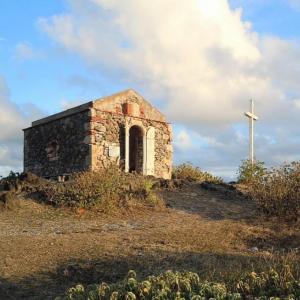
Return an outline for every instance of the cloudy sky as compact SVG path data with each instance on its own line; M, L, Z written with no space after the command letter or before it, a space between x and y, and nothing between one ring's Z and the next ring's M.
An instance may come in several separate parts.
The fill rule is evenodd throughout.
M176 164L187 161L228 179L233 178L240 161L247 157L248 123L242 112L248 110L250 98L254 99L256 112L260 118L256 125L255 141L257 159L265 161L267 165L277 165L284 162L300 159L300 0L147 0L0 0L0 174L4 175L10 170L22 170L22 128L28 126L32 120L60 111L66 108L128 88L133 88L164 112L174 127L174 160Z

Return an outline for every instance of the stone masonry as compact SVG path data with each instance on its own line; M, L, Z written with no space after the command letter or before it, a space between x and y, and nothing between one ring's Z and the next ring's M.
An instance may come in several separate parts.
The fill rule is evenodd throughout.
M126 172L133 172L167 179L171 178L172 158L172 128L163 115L134 90L128 90L81 105L51 116L33 122L31 127L24 129L24 171L34 173L39 176L50 178L55 178L68 175L72 173L87 170L98 170L104 168L108 168L113 164L118 165L120 169Z

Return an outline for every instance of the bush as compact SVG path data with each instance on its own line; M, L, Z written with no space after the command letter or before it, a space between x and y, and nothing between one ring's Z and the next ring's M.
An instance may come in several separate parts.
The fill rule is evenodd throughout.
M77 299L105 299L110 300L149 299L166 299L182 300L187 299L191 300L220 299L234 300L245 299L279 299L299 299L300 295L300 281L296 279L286 271L285 276L272 269L267 272L257 273L253 272L245 274L240 280L234 283L231 289L224 283L201 281L199 277L196 273L188 272L176 272L168 271L158 276L149 276L145 281L138 281L135 271L130 271L125 279L122 283L109 285L105 283L90 285L86 287L80 284L69 289L64 297L57 297L56 300Z
M223 182L221 178L219 177L214 176L211 174L207 172L203 171L198 167L194 167L192 164L188 163L184 163L173 168L172 177L176 179L184 179L190 181L194 181L201 182L205 181L210 182L219 183Z
M300 162L293 162L293 163L285 165L279 168L273 168L267 171L264 176L256 177L252 182L249 188L249 194L256 202L260 210L265 214L270 215L287 218L288 217L297 220L300 213Z
M10 171L9 175L0 179L0 191L11 191L16 190L16 191L20 190L21 186L20 173L16 172Z
M264 174L265 174L266 170L264 166L264 162L259 161L255 161L253 164L250 160L243 160L239 168L238 173L238 182L241 183L247 184L251 183L253 179L261 178Z
M11 191L6 191L8 192L4 192L0 193L0 211L11 210L13 210L19 207L19 201L15 193Z
M97 207L98 209L107 211L113 208L120 207L125 207L132 203L155 206L162 203L152 189L153 181L142 176L130 174L126 174L122 172L115 167L111 168L94 172L91 171L78 173L73 176L70 181L64 183L50 182L39 184L36 189L37 192L43 200L56 206L64 206L80 208L86 208Z

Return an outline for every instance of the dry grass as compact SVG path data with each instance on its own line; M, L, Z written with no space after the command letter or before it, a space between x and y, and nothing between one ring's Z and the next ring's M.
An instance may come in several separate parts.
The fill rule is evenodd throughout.
M83 210L92 208L95 210L106 212L110 212L118 210L130 210L133 208L144 206L163 206L163 201L153 192L153 188L154 181L139 175L126 174L121 171L117 167L113 166L106 170L102 170L95 172L90 171L74 174L70 180L64 183L60 183L46 180L39 180L34 182L25 180L21 182L23 190L28 193L32 193L34 197L43 202L59 207L71 207Z
M203 171L198 167L194 167L192 164L188 163L183 163L183 164L176 166L173 168L172 177L175 179L180 179L187 180L193 182L201 182L205 181L207 182L220 183L224 181L219 177L214 176L211 174L207 172Z
M299 268L299 254L284 254L300 246L300 228L299 224L281 226L255 217L255 206L247 200L232 193L226 195L202 189L199 184L193 184L180 190L162 192L160 196L165 199L167 207L162 209L139 207L126 213L118 211L109 215L93 211L75 212L69 209L53 207L27 200L21 201L21 207L15 211L6 211L0 215L0 251L3 258L0 262L0 295L10 295L18 299L53 299L53 296L64 292L66 288L81 282L85 284L104 281L110 283L123 279L129 269L135 269L142 278L150 274L158 274L170 269L182 271L187 270L197 272L202 279L224 281L230 286L238 278L247 271L265 271L271 266L280 270L283 265L287 263L293 267L292 271L295 277ZM258 247L258 251L250 251L253 246Z
M19 202L17 198L15 193L11 191L7 192L0 192L0 212L2 211L9 210L13 210L19 207Z
M300 163L295 162L278 168L273 168L265 172L264 176L255 176L249 185L249 194L256 202L261 212L267 215L280 217L285 219L297 221L300 215Z

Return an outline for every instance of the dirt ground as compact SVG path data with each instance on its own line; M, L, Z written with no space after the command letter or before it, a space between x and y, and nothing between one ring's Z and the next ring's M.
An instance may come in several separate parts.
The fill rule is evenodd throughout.
M13 211L0 212L0 299L52 299L57 295L62 293L69 287L79 282L90 283L110 282L122 279L129 269L135 269L141 277L151 274L156 274L169 269L194 271L207 278L216 278L224 272L238 273L263 259L267 260L274 250L287 250L300 248L300 224L285 225L264 220L257 218L254 204L234 191L219 191L207 190L199 184L193 184L178 190L160 192L166 203L166 208L160 209L137 210L131 212L112 215L97 214L91 212L75 213L65 209L58 209L29 200L23 199L19 208Z

